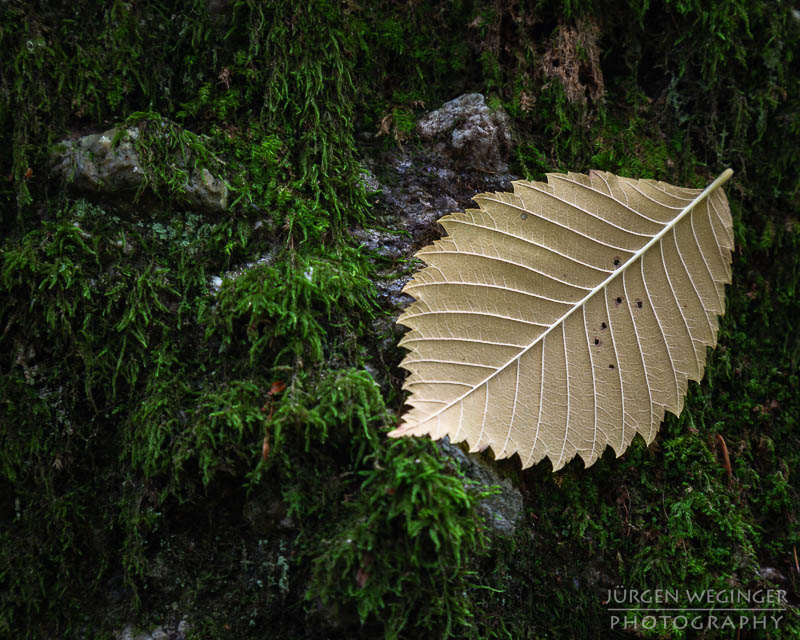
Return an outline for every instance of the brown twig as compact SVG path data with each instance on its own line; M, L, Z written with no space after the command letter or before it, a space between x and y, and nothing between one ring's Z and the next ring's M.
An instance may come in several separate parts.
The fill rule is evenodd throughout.
M262 445L262 459L266 461L270 452L270 443L268 426L274 412L274 406L272 402L273 397L285 390L287 385L282 381L278 380L273 382L270 389L267 394L267 398L265 403L260 410L267 414L264 421L265 431L265 436Z
M732 486L732 472L728 450L724 439L721 434L716 434L716 444L720 446L721 448L723 460L723 466L727 473L728 478L729 486Z

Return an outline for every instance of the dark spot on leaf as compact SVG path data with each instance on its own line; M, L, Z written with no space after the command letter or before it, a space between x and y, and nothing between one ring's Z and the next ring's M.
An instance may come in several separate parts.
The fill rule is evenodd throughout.
M607 324L604 322L602 322L601 325L601 329L604 330L607 328Z
M520 217L522 220L526 220L528 216L528 214L526 213L522 213L520 216Z
M636 303L638 308L642 308L643 306L643 304L641 300L637 300Z
M595 345L599 345L600 343L599 339L595 338L594 343Z
M620 264L620 260L619 257L615 257L613 263L616 267L617 266Z
M617 297L616 299L616 303L619 304L622 302L622 298L621 297Z
M615 367L615 365L613 364L609 364L609 368L612 369L616 368Z

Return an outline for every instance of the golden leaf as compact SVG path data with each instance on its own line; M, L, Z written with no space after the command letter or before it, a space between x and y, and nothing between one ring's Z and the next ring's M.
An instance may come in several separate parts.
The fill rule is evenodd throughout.
M721 187L733 173L728 169L704 190L687 189L649 180L634 180L596 171L584 174L549 174L547 183L516 181L513 192L476 195L479 209L448 215L440 221L449 235L417 253L426 265L403 290L417 299L397 320L411 329L400 343L410 351L400 366L411 372L405 383L411 409L390 436L421 435L467 442L473 452L490 445L498 459L518 453L524 469L548 456L556 471L578 454L589 467L609 444L619 456L639 432L649 444L655 436L666 412L681 413L689 379L700 381L704 371L707 347L716 345L718 318L724 312L725 284L730 282L733 235L730 208Z

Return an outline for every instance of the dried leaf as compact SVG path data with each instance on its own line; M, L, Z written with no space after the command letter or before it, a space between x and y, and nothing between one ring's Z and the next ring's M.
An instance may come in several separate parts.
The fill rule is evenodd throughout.
M397 320L411 330L400 343L410 351L401 365L411 373L405 384L411 409L390 436L423 435L467 442L473 452L490 445L498 459L519 453L524 469L548 456L557 470L578 454L589 467L609 444L619 456L638 432L650 444L666 412L681 413L689 378L698 381L703 377L707 347L716 345L719 315L724 312L725 284L731 282L732 221L725 193L719 188L733 174L729 169L704 191L594 171L589 174L549 174L547 183L515 182L514 192L476 195L479 209L448 215L440 221L449 235L417 253L427 264L403 290L417 299Z
M273 396L284 391L286 389L286 385L283 381L277 380L272 383L269 391L268 392L268 396Z

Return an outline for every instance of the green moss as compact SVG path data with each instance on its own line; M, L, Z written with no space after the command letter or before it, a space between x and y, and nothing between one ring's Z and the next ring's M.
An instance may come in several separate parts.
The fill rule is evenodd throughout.
M316 555L313 581L307 597L321 597L324 603L337 607L355 607L362 623L374 616L381 620L386 638L405 637L404 630L417 635L424 629L432 636L445 638L463 634L478 611L473 610L468 591L476 585L475 560L486 544L483 531L474 514L475 504L482 494L465 486L465 479L450 471L427 441L398 441L375 456L375 471L361 471L360 499L347 503L344 515L347 521Z
M8 73L3 74L0 107L0 128L14 145L4 149L2 157L3 175L12 174L20 205L31 204L31 190L24 176L28 167L35 167L37 173L34 188L41 187L46 156L45 145L61 134L68 121L101 122L113 114L126 113L136 109L168 107L181 92L183 81L174 63L176 57L182 58L182 52L207 38L208 28L202 17L205 5L198 1L187 13L171 17L166 7L160 5L134 6L120 1L101 6L90 2L78 2L63 10L41 3L8 3L2 10L0 42L8 54ZM199 68L205 59L184 59L183 72L190 77L202 72ZM91 39L83 37L84 33L92 33Z
M307 255L292 252L285 257L276 259L274 266L255 266L233 280L224 281L213 306L203 305L199 320L206 327L206 339L218 338L220 352L236 353L243 345L249 345L248 354L250 366L266 361L270 365L289 365L298 357L311 364L319 363L326 355L327 341L338 333L339 341L333 348L355 347L347 336L362 334L374 304L374 296L368 276L369 266L358 252L348 248L329 254ZM351 310L358 310L358 314L350 315Z

